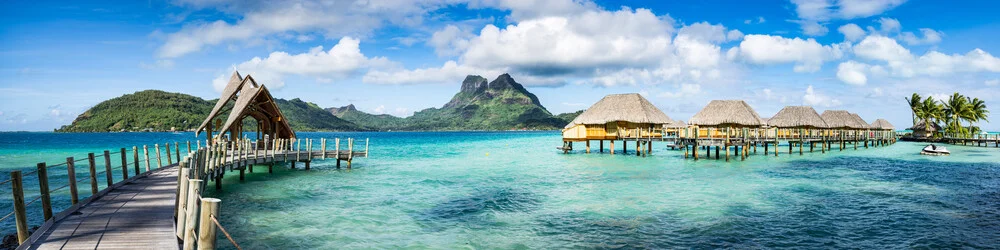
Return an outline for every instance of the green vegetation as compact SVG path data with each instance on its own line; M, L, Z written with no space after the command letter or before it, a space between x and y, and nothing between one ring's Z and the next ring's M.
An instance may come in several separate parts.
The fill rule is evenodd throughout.
M210 112L215 103L193 96L156 90L146 90L111 99L98 104L81 114L70 125L66 125L55 131L62 132L98 132L121 131L137 131L150 130L154 131L185 130L195 129Z
M926 129L930 129L932 123L937 124L944 124L944 133L963 135L970 135L979 133L980 129L974 125L974 123L987 120L989 112L984 101L978 98L966 97L956 92L946 100L936 100L932 97L923 98L919 95L915 93L909 98L905 98L911 108L914 124L917 124L919 120L925 123ZM962 121L968 122L968 127L962 127Z
M569 113L564 113L554 116L557 118L563 121L564 124L568 124L573 121L576 117L583 113L586 110L580 110L575 112Z
M572 119L581 112L565 114L560 117L554 116L540 104L537 97L504 73L492 82L480 76L468 76L463 82L461 89L450 101L440 108L431 108L416 112L412 117L402 118L386 115L372 115L357 110L351 105L339 108L327 109L339 117L364 127L379 130L435 131L440 130L546 130L561 129L567 122L566 118Z
M167 92L156 90L146 90L115 98L99 103L76 118L70 125L66 125L55 131L60 132L106 132L129 131L183 131L196 129L210 112L217 100L207 100L184 94ZM288 101L276 98L275 102L289 120L291 127L297 131L327 131L364 130L356 125L338 118L314 104L295 99ZM231 109L232 103L229 108L223 108L224 113ZM219 119L226 120L225 113Z

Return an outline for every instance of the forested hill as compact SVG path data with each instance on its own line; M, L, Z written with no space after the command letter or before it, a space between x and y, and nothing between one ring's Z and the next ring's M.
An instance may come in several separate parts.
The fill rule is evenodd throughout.
M79 115L72 123L55 130L59 132L107 132L130 131L183 131L196 129L209 113L217 100L207 100L186 94L166 92L157 90L146 90L103 101ZM275 101L289 121L290 125L297 131L355 131L364 129L350 122L345 121L332 115L315 104L296 99L290 100L276 99ZM224 120L226 115L220 117Z

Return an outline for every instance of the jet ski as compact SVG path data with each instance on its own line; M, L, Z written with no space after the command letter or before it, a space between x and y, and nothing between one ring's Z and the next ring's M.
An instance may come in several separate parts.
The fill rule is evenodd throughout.
M935 144L930 144L922 149L921 154L924 155L941 156L950 155L950 151L948 151L945 147L939 146L933 145Z

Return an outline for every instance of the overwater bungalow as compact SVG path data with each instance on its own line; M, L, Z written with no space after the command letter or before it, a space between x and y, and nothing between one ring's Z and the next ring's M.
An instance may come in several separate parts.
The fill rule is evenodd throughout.
M840 141L840 150L843 150L847 143L855 140L855 138L860 132L868 127L867 123L859 122L860 118L856 118L854 114L852 114L845 110L826 110L820 115L827 124L830 129L823 135ZM832 144L827 144L828 149L832 148Z
M748 139L759 135L762 126L766 124L749 104L741 100L714 100L688 120L691 127L695 132L685 138L687 144L694 147L694 157L698 159L698 145L706 146L707 155L710 155L709 146L716 146L716 159L719 159L719 148L724 146L728 160L728 150L731 145L737 147L737 154L745 160L746 151L748 144Z
M615 94L606 96L579 115L562 130L563 138L563 147L559 148L565 153L572 150L572 142L585 142L587 147L585 152L590 153L590 141L595 140L599 142L601 152L603 152L603 144L605 140L610 141L611 152L613 155L615 148L615 140L621 140L623 153L627 152L627 141L636 141L636 153L649 153L652 148L652 140L662 140L664 124L672 124L673 120L642 96L635 93L631 94Z
M875 141L876 145L882 145L894 142L895 138L894 126L886 120L879 118L870 124L870 126L874 131L875 129L874 136L878 139Z
M688 125L684 121L680 120L675 120L668 124L664 124L664 136L669 137L681 137L686 136Z
M777 143L780 138L789 141L789 153L791 153L793 145L797 144L799 147L799 154L801 155L803 151L803 144L809 143L811 153L814 149L814 144L817 142L825 143L825 140L814 136L820 136L823 130L829 127L822 117L810 106L786 106L767 121L767 125L774 129L774 134L775 155L778 155ZM767 154L767 143L764 143L765 149L765 154ZM825 153L825 146L821 146L821 150Z
M868 143L870 135L871 127L868 122L867 122L856 113L850 113L854 119L856 126L856 133L854 139L854 146L856 150L857 144L860 140L864 145L864 147L868 148Z

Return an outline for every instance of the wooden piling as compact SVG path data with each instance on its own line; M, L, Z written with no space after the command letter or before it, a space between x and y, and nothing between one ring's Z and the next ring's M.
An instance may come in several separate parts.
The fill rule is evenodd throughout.
M125 148L121 148L120 151L122 168L123 180L127 180L128 178L128 169L127 152Z
M143 150L145 157L145 163L146 163L145 167L146 167L145 171L147 172L151 170L151 161L149 156L148 147L149 146L145 145L143 146Z
M133 146L134 166L134 176L138 176L140 172L139 165L139 161L138 148L137 146Z
M184 241L185 249L193 249L196 238L194 237L200 204L199 200L201 192L202 183L203 181L199 179L192 179L188 181L188 196L184 227Z
M98 191L98 187L96 175L96 170L95 157L94 153L88 153L89 173L92 195L96 195Z
M326 159L326 138L321 138L321 159L324 160Z
M175 142L174 145L176 160L179 164L181 162L179 142ZM169 152L168 153L169 155Z
M603 153L604 147L603 140L599 140L599 153Z
M339 162L341 152L340 151L340 138L335 138L335 158L339 159L338 160ZM325 148L324 151L324 156L325 154ZM565 154L565 149L564 152Z
M610 154L613 155L614 155L615 149L614 140L610 140L609 143L610 141Z
M166 158L168 162L168 165L172 165L173 164L173 160L171 156L170 144L166 142L165 146ZM157 152L159 153L159 151L157 148ZM159 154L158 157L159 159Z
M79 203L77 186L75 172L75 165L73 157L67 157L67 173L69 182L69 186L71 195L71 203L74 205Z
M200 224L198 228L198 240L197 245L200 250L212 250L216 249L216 237L217 239L216 227L213 222L213 217L218 217L219 211L219 207L221 200L216 198L201 198L200 215L200 219L199 217Z
M178 186L176 194L177 194L175 202L176 207L175 215L177 220L175 223L176 227L175 230L175 234L179 239L183 239L184 233L184 224L186 221L186 216L188 189L190 187L188 183L191 169L189 168L187 162L181 164L178 174Z
M27 221L26 207L24 199L22 178L21 171L16 170L11 172L10 171L13 201L12 199L13 204L16 227L18 243L21 244L27 240L29 236Z
M110 156L109 150L105 150L104 152L105 166L106 167L105 171L106 177L107 187L111 187L114 183L113 178Z
M586 153L589 154L590 152L590 141L588 140L586 140Z
M37 171L39 183L39 188L41 204L43 211L44 221L47 221L53 217L53 211L52 211L49 187L46 163L42 162L37 164Z

